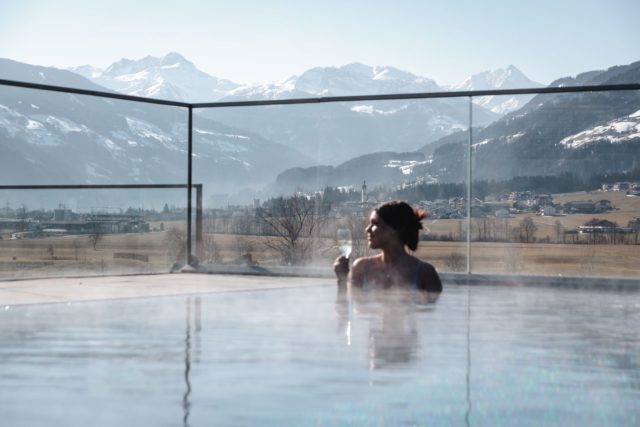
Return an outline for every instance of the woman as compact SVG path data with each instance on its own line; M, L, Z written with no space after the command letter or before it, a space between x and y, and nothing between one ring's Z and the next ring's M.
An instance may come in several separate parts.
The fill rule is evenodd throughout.
M334 264L334 270L338 279L338 287L345 287L348 281L355 287L364 289L373 288L401 288L422 290L432 293L442 293L442 285L439 277L434 267L430 264L419 260L406 252L405 246L414 252L417 248L418 244L419 231L422 227L421 220L427 216L427 212L419 209L415 210L405 202L399 201L390 201L376 207L371 213L366 231L368 238L368 247L380 250L380 254L370 257L363 257L356 260L349 272L349 260L343 256L339 257Z

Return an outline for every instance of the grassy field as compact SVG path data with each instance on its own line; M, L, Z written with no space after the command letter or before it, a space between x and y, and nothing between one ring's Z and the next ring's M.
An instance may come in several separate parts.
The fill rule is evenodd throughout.
M640 215L640 198L630 198L619 192L595 192L591 193L574 193L555 196L556 203L574 200L610 200L617 209L603 214L588 214L547 217L523 214L506 219L496 219L496 223L513 229L526 217L531 217L537 226L536 237L538 242L548 236L551 243L497 243L473 242L472 247L472 270L477 273L509 273L543 275L629 277L640 277L640 252L637 245L613 245L557 244L556 220L560 222L564 230L572 229L595 217L616 222L625 227L628 221ZM0 239L0 279L78 275L167 272L175 262L183 263L179 253L184 237L184 222L165 222L166 231L137 234L103 235L95 247L87 236L73 236L20 240ZM266 237L220 234L206 234L200 258L204 263L236 263L245 253L250 253L254 262L265 266L281 264L279 255L265 246ZM463 271L466 267L466 249L465 242L423 241L416 253L418 257L434 264L439 271ZM457 236L466 229L466 220L428 220L424 222L432 234ZM333 239L325 239L318 243L313 261L315 266L325 266L329 269L338 252ZM171 227L182 232L169 231Z

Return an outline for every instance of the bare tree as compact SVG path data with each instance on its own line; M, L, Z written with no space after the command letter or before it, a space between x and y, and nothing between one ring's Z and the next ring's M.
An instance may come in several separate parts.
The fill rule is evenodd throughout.
M538 228L531 217L526 217L521 221L519 225L515 230L517 236L519 241L525 243L530 243L535 241L535 233Z
M103 239L104 233L104 231L99 222L94 222L91 226L90 232L88 236L94 250L94 251L97 250L97 246L99 242Z
M559 219L554 222L555 231L556 235L556 242L559 243L564 243L564 233L562 224Z
M285 264L290 265L302 264L309 261L314 250L319 244L318 233L326 223L328 210L328 206L315 199L310 200L303 196L296 195L288 198L279 197L266 202L264 207L256 209L256 216L261 223L265 224L272 235L266 240L265 245L279 254Z
M495 218L487 217L476 217L475 220L475 226L477 233L477 241L491 241L495 240L496 236L496 230L497 228Z

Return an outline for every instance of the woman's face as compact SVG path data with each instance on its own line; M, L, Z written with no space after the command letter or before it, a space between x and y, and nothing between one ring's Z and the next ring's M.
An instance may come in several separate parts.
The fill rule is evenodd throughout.
M399 239L397 231L385 223L374 209L369 218L369 223L365 230L367 234L369 248L374 249L379 249L387 245L395 239Z

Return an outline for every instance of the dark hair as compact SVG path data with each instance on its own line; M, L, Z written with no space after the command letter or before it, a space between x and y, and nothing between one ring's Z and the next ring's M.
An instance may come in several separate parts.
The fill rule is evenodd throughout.
M419 237L419 230L423 228L421 222L422 219L428 216L428 212L422 209L413 209L410 205L403 201L390 201L382 204L374 209L382 220L388 225L398 232L401 240L410 250L414 251L417 249Z

